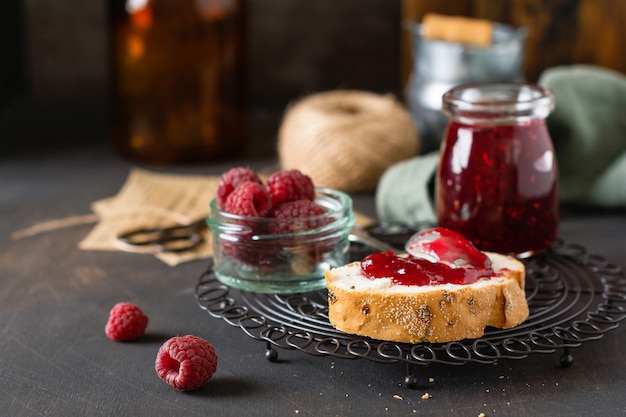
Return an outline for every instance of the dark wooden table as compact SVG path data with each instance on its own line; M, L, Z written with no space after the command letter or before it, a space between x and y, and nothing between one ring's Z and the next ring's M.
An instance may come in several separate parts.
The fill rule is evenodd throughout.
M12 241L10 233L46 221L90 213L90 203L116 194L133 165L116 157L106 146L75 146L60 150L0 157L0 416L235 416L256 415L279 416L394 416L399 415L454 416L613 416L626 414L626 321L603 337L571 350L575 361L569 369L559 366L559 353L530 355L527 359L498 361L495 365L467 364L462 366L434 365L417 369L418 387L412 391L403 385L406 368L400 364L379 364L363 359L353 360L313 356L291 350L279 350L279 360L274 363L265 360L265 345L201 310L195 300L194 287L208 263L201 261L170 267L150 256L126 253L78 250L77 243L91 230L92 224L76 225ZM212 342L219 356L218 371L208 385L193 393L179 393L161 381L153 370L157 348L170 336L194 333ZM579 243L617 265L626 265L626 212L568 214L562 219L561 236L567 241ZM146 336L134 343L116 343L107 339L103 331L110 307L122 299L139 303L151 319ZM165 172L217 174L238 162L170 169ZM374 216L373 195L359 195L354 197L358 210ZM266 162L245 161L261 166Z

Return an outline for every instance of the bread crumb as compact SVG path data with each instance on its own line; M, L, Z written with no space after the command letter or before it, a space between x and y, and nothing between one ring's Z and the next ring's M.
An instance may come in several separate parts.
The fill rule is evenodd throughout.
M403 397L399 395L395 394L397 395L393 395L393 397L394 399L403 400Z
M420 397L424 400L428 400L430 397L431 399L431 395L429 393L425 393Z
M300 411L297 409L295 410L295 414L299 414Z
M431 377L428 379L428 382L433 383L435 382L435 379Z
M478 414L478 417L486 417L486 414L481 412L481 413Z

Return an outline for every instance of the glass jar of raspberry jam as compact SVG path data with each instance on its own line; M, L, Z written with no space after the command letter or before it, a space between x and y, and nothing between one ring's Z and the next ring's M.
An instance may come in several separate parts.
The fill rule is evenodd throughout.
M441 147L436 186L436 207L439 226L457 231L475 244L481 250L526 256L546 250L557 236L559 216L558 183L558 168L553 146L545 121L554 107L554 96L550 90L534 84L506 83L461 84L443 95L443 111L450 119Z

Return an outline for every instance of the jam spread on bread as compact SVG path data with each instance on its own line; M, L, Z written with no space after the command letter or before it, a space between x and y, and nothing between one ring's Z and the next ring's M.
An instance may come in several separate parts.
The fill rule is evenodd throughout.
M393 283L401 285L436 285L449 283L467 285L482 279L488 278L494 274L489 257L478 249L470 242L459 234L446 228L440 227L421 232L413 236L407 243L406 248L409 255L399 256L391 252L380 252L369 255L361 261L361 269L364 275L371 279L391 277Z

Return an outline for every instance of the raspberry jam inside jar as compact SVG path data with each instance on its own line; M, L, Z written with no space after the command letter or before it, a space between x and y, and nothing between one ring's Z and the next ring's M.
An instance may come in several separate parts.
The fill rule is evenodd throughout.
M449 123L441 147L436 186L436 205L439 226L456 231L472 242L481 250L526 256L546 250L557 236L559 219L558 202L558 168L553 146L545 121L554 107L554 98L550 90L534 84L500 83L460 85L443 95L443 111L449 116Z

